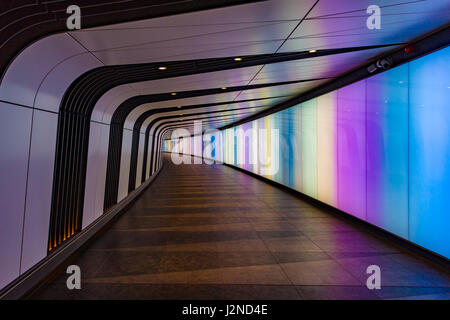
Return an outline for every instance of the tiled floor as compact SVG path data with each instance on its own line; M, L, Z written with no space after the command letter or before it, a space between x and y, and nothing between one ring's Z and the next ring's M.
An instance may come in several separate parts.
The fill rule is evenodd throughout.
M65 283L67 275L62 273L31 296L32 299L397 299L450 299L450 273L409 251L340 217L317 208L285 192L229 167L218 165L173 165L167 160L163 171L133 206L108 229L73 259L69 263L80 265L82 273L82 290L68 290ZM366 268L373 264L380 266L382 290L370 290L366 288Z

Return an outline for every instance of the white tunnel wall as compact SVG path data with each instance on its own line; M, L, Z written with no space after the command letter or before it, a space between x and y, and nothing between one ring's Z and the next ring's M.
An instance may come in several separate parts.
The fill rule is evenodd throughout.
M47 256L48 236L51 206L58 117L56 113L0 102L0 149L9 151L0 153L0 187L1 193L0 204L2 208L0 228L0 289L31 268ZM89 141L82 228L84 229L103 214L106 174L110 128L109 124L91 121ZM132 134L131 130L124 130L124 136L121 161L118 202L126 197L128 192ZM140 138L136 182L136 187L140 186L143 164L143 157L145 142L145 134L141 133ZM151 138L146 165L149 170L151 155ZM148 169L145 177L150 178Z
M0 102L0 117L1 127L0 149L6 151L1 153L0 204L2 211L0 223L0 289L36 264L47 255L47 251L52 192L58 115L57 114L62 96L74 79L86 71L101 65L97 60L68 35L64 33L47 37L30 45L14 59L3 77L0 88L0 99L11 103Z
M46 256L48 240L54 168L58 114L38 110L34 110L32 125L32 131L28 177L24 226L22 253L21 273L26 271Z
M32 109L27 108L0 102L0 119L2 119L2 124L0 127L0 148L6 152L0 152L0 202L1 212L0 235L0 260L1 264L0 281L1 288L20 275L20 261L25 202L29 152L32 117Z
M103 214L105 188L107 165L109 138L110 126L106 124L91 121L90 128L90 133L88 151L88 158L86 174L85 192L83 213L82 228L85 228Z
M14 59L3 77L0 87L0 150L5 151L0 153L0 251L0 290L47 256L57 134L58 112L64 94L73 81L87 71L102 66L101 62L89 53L69 36L64 33L44 38L29 46ZM138 94L130 85L124 85L101 98L92 115L89 141L82 228L85 228L103 214L110 127L109 122L114 111L122 101ZM119 201L128 195L128 187L132 133L126 129L121 162L125 164L121 169L120 180ZM136 186L140 185L142 172L145 135L141 133L139 149ZM151 148L147 160L147 169L150 163ZM146 178L150 178L148 169ZM35 63L38 58L39 64Z

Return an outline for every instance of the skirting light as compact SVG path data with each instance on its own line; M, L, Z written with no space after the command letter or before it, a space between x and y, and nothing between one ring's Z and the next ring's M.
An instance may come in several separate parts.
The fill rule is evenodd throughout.
M314 49L312 49L308 51L310 52L308 53L315 53L318 51Z
M227 87L223 87L220 89L225 90L227 89Z
M168 68L164 66L160 66L159 68L158 66L158 70L165 70Z
M178 93L174 92L170 94L173 96L178 95L176 94Z
M242 58L241 57L238 57L234 58L234 61L242 61Z

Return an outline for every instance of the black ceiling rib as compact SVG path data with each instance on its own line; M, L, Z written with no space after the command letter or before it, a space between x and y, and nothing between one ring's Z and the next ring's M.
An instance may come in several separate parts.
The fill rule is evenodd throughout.
M92 51L93 53L107 51L112 51L124 49L133 48L136 50L140 50L142 46L154 45L162 43L175 41L179 40L192 39L200 37L208 36L226 33L231 32L241 31L251 29L259 28L267 26L281 24L286 22L275 22L258 25L251 26L221 31L211 32L182 37L174 38L152 41L150 41L128 45L121 46L95 50Z
M302 59L386 47L391 45L377 45L371 46L319 50L315 53L303 52L295 52L244 56L242 61L238 63L231 57L139 64L98 67L85 73L76 79L66 91L63 97L59 111L53 189L51 207L51 217L49 243L49 250L61 244L65 239L81 229L81 219L83 210L89 135L89 129L91 114L97 102L108 90L123 84L175 77L240 68L257 65ZM105 204L118 202L114 192L105 193ZM167 70L162 71L157 68L162 65L166 66ZM112 145L110 140L109 148L113 149L119 146ZM114 167L121 164L114 162Z
M52 34L59 33L67 31L66 20L68 16L65 11L69 5L78 5L82 13L82 28L89 28L159 17L242 4L258 2L262 0L213 0L175 1L155 0L151 1L145 0L90 0L89 2L81 0L36 1L26 0L16 0L14 1L0 1L0 49L2 53L0 57L0 78L1 80L8 65L24 48L33 42Z

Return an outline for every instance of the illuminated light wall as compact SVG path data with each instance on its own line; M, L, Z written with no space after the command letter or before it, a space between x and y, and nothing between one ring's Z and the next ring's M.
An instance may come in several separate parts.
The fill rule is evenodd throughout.
M410 63L409 76L409 126L410 130L409 139L409 239L414 242L450 258L450 202L449 198L450 172L450 79L449 71L450 47L424 57Z
M271 115L225 130L223 145L216 143L216 150L223 150L224 162L247 170L283 184L448 258L450 257L450 203L448 199L450 182L450 77L449 72L450 48L446 48L418 59ZM272 134L267 134L272 128L278 132L278 151ZM279 168L268 174L268 168Z
M336 143L337 147L337 178L338 208L361 219L366 220L366 135L366 115L365 97L366 93L365 86L366 80L355 83L337 90L337 139Z
M366 217L367 221L383 228L388 225L390 231L404 238L408 238L408 120L409 116L408 105L408 94L409 90L408 79L409 65L405 64L389 71L367 79L366 84L366 153L367 157L366 164L367 170L366 183Z

